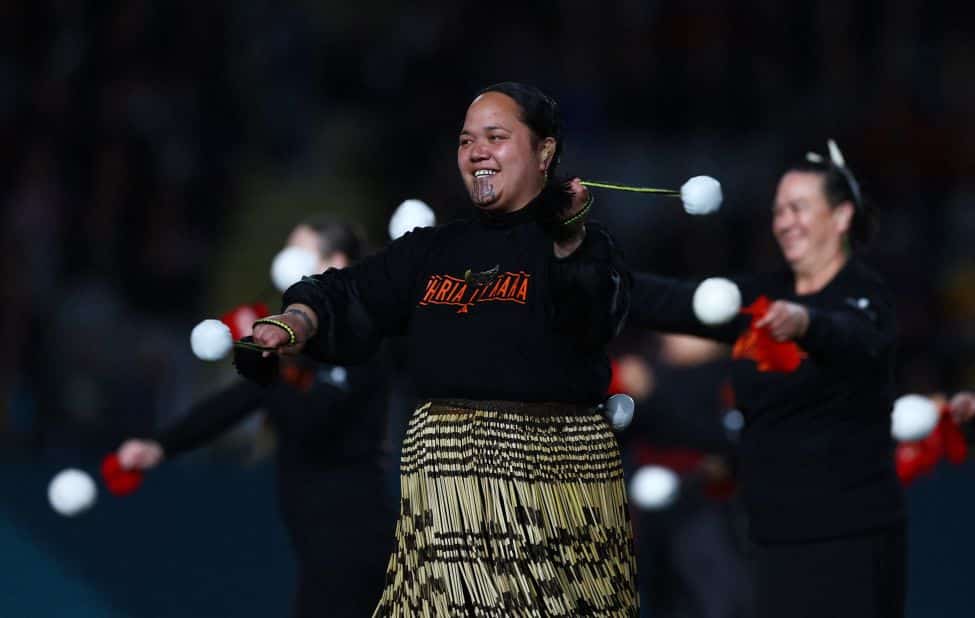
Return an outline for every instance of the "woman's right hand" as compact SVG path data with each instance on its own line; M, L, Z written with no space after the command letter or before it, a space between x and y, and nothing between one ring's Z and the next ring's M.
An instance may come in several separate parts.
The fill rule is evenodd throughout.
M314 336L317 325L317 317L312 309L304 305L291 305L281 314L270 316L266 318L286 323L294 332L298 344L289 346L290 334L285 329L271 323L263 322L254 325L252 335L254 343L264 347L276 349L281 354L299 354L307 340ZM268 357L269 352L263 354Z
M123 469L130 470L134 469L144 470L156 467L164 459L164 450L158 442L151 440L130 439L123 443L117 451L119 463Z

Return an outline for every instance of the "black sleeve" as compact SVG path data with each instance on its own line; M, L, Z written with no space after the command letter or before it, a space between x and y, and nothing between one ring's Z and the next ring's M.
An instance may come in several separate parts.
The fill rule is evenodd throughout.
M163 430L155 438L162 446L167 456L196 449L206 444L241 420L245 416L261 407L266 390L260 386L251 382L242 380L236 382L231 386L213 394L192 406L188 413L174 425Z
M383 250L345 269L327 271L322 274L305 278L285 291L283 306L298 303L306 304L315 311L319 321L318 333L306 345L305 354L321 361L342 365L360 363L372 358L383 338L405 333L412 312L418 269L430 248L436 228L422 228L406 234Z
M378 422L371 406L384 398L387 386L385 379L386 374L384 355L380 353L377 358L366 363L350 367L321 365L315 368L316 378L311 388L297 396L287 399L289 405L282 405L279 399L274 406L270 401L268 406L277 420L282 422L281 427L293 435L344 435L350 425L366 422ZM332 377L336 371L343 373L341 378Z
M693 297L700 280L682 280L636 271L633 275L633 288L629 322L631 326L662 332L687 334L732 344L749 322L746 317L741 316L724 325L714 326L705 325L698 320L693 311ZM743 299L747 297L746 282L737 278L733 281L738 285L742 293Z
M630 276L623 265L620 253L606 229L597 224L589 223L583 243L570 255L564 258L553 257L550 267L554 320L557 328L573 334L582 345L589 347L603 346L619 333L623 326L630 307Z
M886 363L896 341L896 318L891 297L885 289L874 287L869 292L857 294L843 299L841 308L827 309L806 307L810 317L809 325L804 336L795 342L817 360L827 364L856 367L866 364Z
M323 415L347 414L354 420L361 411L355 408L370 399L385 393L391 373L389 345L381 345L377 355L368 362L351 367L335 367L347 372L347 380L342 384L327 383L324 387L325 396L315 402L314 414Z

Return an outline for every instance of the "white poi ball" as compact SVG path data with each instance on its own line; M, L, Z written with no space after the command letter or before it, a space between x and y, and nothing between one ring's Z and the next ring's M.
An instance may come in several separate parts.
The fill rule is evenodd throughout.
M741 307L741 294L737 284L725 278L708 278L701 282L695 290L692 303L694 314L705 325L716 325L723 324L733 319L738 313Z
M908 394L895 400L891 418L892 435L897 441L908 442L920 440L928 436L936 427L940 418L938 407L931 399L917 394Z
M389 221L388 231L391 239L395 240L418 227L429 227L436 224L436 218L434 212L425 202L417 199L409 199L402 202L394 212Z
M96 500L97 492L96 485L90 475L79 469L69 468L58 473L51 481L48 487L48 500L54 510L64 516L70 517L80 514L92 506Z
M606 415L612 426L615 430L620 431L628 427L631 423L634 416L635 403L632 397L626 394L614 394L606 401Z
M630 497L637 506L646 510L658 510L663 509L671 505L677 497L680 483L678 475L667 467L648 465L642 467L634 474L630 484Z
M233 339L230 328L220 320L214 319L205 319L196 325L191 332L190 342L193 353L199 358L206 361L215 361L225 358L233 347Z
M303 248L294 246L284 247L274 258L271 267L271 278L274 285L279 291L283 292L306 276L316 274L319 267L319 257L313 252Z
M671 505L677 497L677 493L680 487L680 479L672 469L661 466L644 466L635 472L630 482L630 497L639 508L651 511L664 509Z
M702 215L711 213L719 209L723 200L721 185L715 178L708 176L695 176L686 181L681 188L681 197L686 212L693 215Z

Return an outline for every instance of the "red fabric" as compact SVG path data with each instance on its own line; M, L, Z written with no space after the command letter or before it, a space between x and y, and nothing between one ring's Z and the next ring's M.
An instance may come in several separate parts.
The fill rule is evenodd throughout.
M735 478L726 478L726 479L709 482L704 487L704 493L711 499L717 501L726 501L731 499L735 494L737 490L737 484Z
M921 447L921 460L920 458L921 471L925 473L929 472L935 468L942 457L944 452L943 436L938 425L932 432L918 442Z
M942 405L939 422L928 436L918 441L901 443L897 447L895 454L896 471L903 485L907 485L921 475L932 472L943 457L954 464L961 464L966 460L968 448L965 436L950 414L947 405Z
M315 374L313 370L292 364L283 364L280 368L280 375L283 380L297 390L304 392L309 391L314 384Z
M903 485L907 485L913 482L922 472L922 447L920 442L906 442L898 444L895 453L895 463L897 475Z
M782 342L775 341L766 327L759 328L755 326L768 312L771 302L766 296L761 295L751 305L742 309L742 313L752 316L750 325L734 344L732 355L734 359L750 359L756 362L758 371L763 372L793 372L799 367L805 355L793 341Z
M619 367L619 362L615 359L611 359L611 380L607 390L607 395L622 394L626 394L626 390L621 377Z
M685 448L657 447L643 445L636 451L636 459L639 466L654 465L666 467L679 474L690 472L696 470L704 456L703 452Z
M108 489L112 494L121 496L131 494L142 484L144 477L143 471L137 470L124 470L120 464L116 453L111 453L104 458L101 467L101 471L104 482Z
M954 464L961 464L967 459L968 449L965 437L959 426L950 414L949 409L947 405L943 405L941 411L941 417L936 431L940 432L942 436L944 457Z
M702 452L687 448L673 447L658 447L642 445L636 449L636 459L639 466L655 465L667 468L679 475L683 481L694 477L700 469L706 454ZM708 498L718 501L725 501L733 497L737 489L736 479L730 477L720 480L704 482L701 489Z
M240 305L226 313L219 319L230 328L232 336L235 341L252 334L252 326L254 321L260 318L270 315L267 306L263 303L256 303Z

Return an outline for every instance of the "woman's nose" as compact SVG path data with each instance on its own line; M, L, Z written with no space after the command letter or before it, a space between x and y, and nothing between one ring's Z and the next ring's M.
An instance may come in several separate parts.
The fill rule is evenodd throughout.
M790 211L784 211L773 214L773 230L780 230L788 227L792 224L794 217Z
M470 149L470 157L472 161L479 161L484 160L490 157L490 153L484 144L480 142L476 142Z

